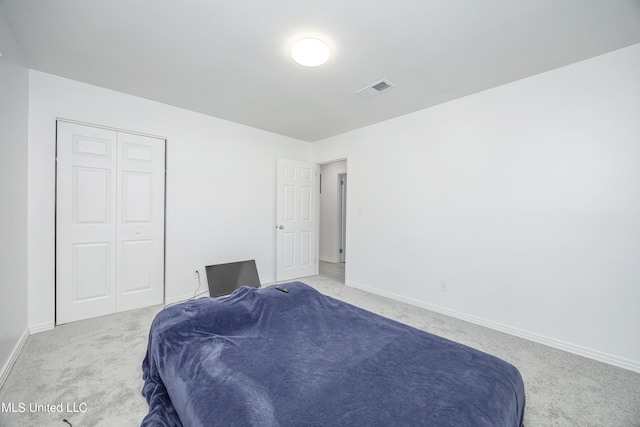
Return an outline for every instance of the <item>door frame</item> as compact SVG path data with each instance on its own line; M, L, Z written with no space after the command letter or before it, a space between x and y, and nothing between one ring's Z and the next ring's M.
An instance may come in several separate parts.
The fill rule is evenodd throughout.
M56 117L55 121L54 136L54 199L53 211L54 213L54 238L53 242L54 252L54 266L53 275L54 291L52 300L54 317L53 322L53 328L58 327L57 298L58 285L57 282L57 224L58 220L57 215L58 170L58 123L62 122L119 132L165 140L164 141L164 169L163 173L164 185L163 191L164 195L163 214L163 248L163 255L162 284L163 304L167 301L166 289L166 252L167 210L167 169L168 171L167 157L169 141L167 137L153 134L146 133L91 123L60 117Z

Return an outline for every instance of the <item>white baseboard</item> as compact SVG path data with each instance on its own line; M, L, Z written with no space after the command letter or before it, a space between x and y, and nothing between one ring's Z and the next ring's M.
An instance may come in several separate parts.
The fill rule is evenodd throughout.
M55 325L53 322L45 322L47 323L43 323L35 325L29 326L29 333L32 334L48 331L54 329Z
M11 370L23 348L29 336L29 330L26 330L23 334L18 342L14 348L9 359L5 364L0 372L0 390L5 382Z
M333 263L338 263L339 261L340 260L336 258L332 258L324 257L320 256L319 259L322 261Z
M369 287L353 281L349 281L347 285L370 293L375 294L442 314L515 336L595 360L636 372L640 373L640 362L624 358L581 346L521 329L495 322L482 318L420 301L412 298L408 298L401 295Z

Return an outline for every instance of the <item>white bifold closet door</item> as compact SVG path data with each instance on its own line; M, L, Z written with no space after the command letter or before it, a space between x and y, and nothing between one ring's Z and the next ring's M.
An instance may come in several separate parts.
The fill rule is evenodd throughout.
M59 121L57 125L56 257L56 325L64 323L162 303L164 298L164 182L165 140L95 127Z

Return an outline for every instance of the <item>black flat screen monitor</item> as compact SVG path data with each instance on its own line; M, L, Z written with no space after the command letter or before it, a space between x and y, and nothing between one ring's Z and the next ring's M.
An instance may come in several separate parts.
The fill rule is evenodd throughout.
M242 286L248 286L256 288L260 288L260 282L255 262L255 260L248 260L246 261L234 262L207 266L205 267L210 297L215 297L230 294L235 290Z

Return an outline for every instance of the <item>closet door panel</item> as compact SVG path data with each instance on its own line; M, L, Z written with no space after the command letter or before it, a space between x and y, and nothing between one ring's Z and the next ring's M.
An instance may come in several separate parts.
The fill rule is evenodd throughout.
M116 266L115 262L116 246L116 175L115 168L116 132L63 122L59 122L57 134L56 249L56 323L61 324L114 312L116 305Z
M120 203L117 216L118 229L117 234L118 251L117 260L118 279L117 283L117 310L120 311L162 303L164 299L164 175L165 146L164 140L119 132L118 137L118 190Z
M56 261L56 325L150 305L161 304L164 300L164 172L165 140L59 121L57 133Z

